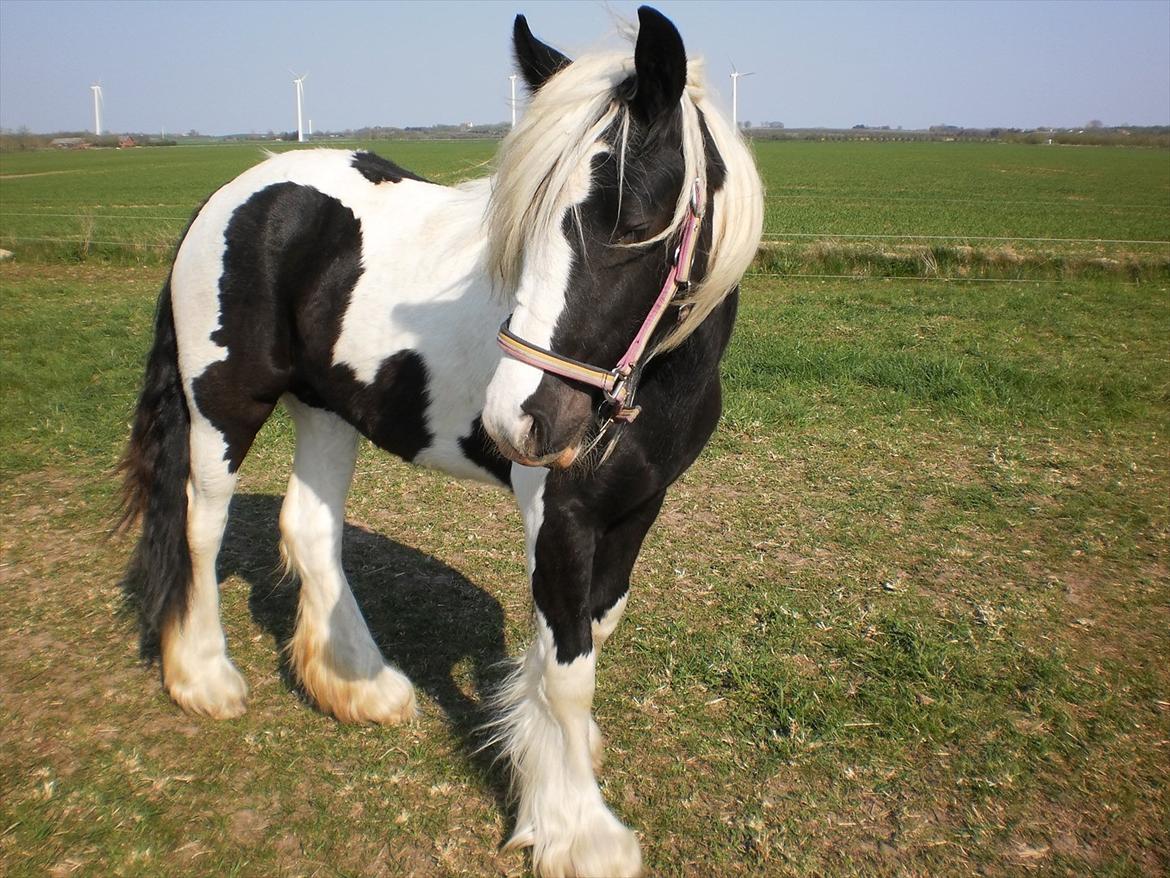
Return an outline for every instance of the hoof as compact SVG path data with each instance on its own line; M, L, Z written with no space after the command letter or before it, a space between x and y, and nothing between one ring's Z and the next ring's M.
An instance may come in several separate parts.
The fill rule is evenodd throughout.
M220 656L212 662L198 674L184 673L167 674L164 666L165 687L171 698L187 713L217 719L229 719L239 717L245 713L248 690L247 684L226 656Z
M518 827L503 849L512 850L532 847L534 873L541 878L638 878L642 873L641 853L636 835L606 810L602 810L585 818L574 827L570 836L542 837L540 830L529 823Z
M408 677L386 665L371 679L346 679L324 667L318 662L306 667L300 674L302 685L318 709L344 723L375 723L387 725L401 724L417 717L417 704L414 688Z

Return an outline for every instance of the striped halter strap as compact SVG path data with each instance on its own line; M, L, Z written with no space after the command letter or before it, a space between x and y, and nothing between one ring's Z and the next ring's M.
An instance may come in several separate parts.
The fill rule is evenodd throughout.
M702 216L702 189L696 179L671 269L656 300L628 348L615 367L609 370L572 359L524 340L509 330L510 316L501 325L497 340L505 355L549 373L601 389L604 394L608 410L603 430L614 422L632 423L642 409L633 404L639 366L651 337L666 310L680 291L688 288Z

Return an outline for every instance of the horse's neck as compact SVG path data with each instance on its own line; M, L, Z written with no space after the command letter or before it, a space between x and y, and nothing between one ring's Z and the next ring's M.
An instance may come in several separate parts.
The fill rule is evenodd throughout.
M738 307L738 288L730 293L684 341L675 348L654 358L656 368L647 370L646 380L659 385L659 391L669 396L688 393L694 387L704 385L713 378L717 378L721 360L730 341Z

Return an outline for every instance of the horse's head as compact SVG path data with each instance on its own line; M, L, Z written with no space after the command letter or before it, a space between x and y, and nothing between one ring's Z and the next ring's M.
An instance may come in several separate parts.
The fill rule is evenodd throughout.
M762 221L761 187L749 154L739 138L703 97L697 70L689 72L685 49L676 28L657 11L641 7L634 57L607 55L571 60L534 38L522 16L515 19L514 44L517 63L533 94L527 113L503 145L489 207L489 258L497 280L515 304L507 326L514 336L562 357L610 370L622 358L667 281L683 229L691 222L693 195L698 185L698 210L706 214L699 231L690 287L666 313L650 340L650 349L664 350L681 342L737 283L755 251ZM505 355L488 388L483 421L504 455L526 464L569 466L585 445L605 403L604 390Z

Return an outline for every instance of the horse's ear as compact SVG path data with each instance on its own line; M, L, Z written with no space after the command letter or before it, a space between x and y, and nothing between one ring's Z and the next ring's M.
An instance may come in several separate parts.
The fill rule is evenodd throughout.
M535 38L528 26L525 15L517 15L514 23L513 34L514 51L517 64L532 92L537 91L551 76L570 64L571 60L566 56Z
M644 121L651 122L678 105L685 87L687 74L687 59L682 39L674 25L658 11L648 6L638 8L639 28L635 51L635 90L630 102L632 111Z

